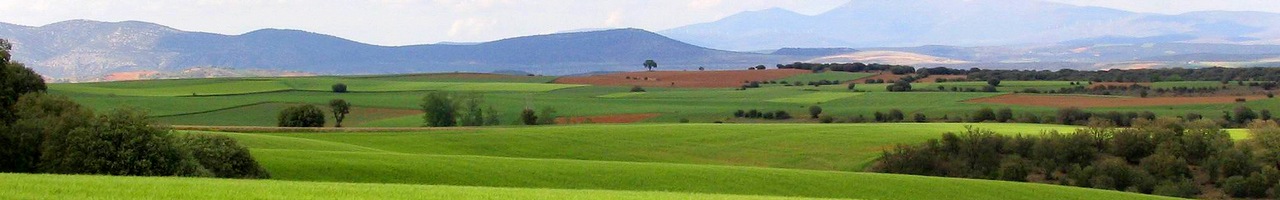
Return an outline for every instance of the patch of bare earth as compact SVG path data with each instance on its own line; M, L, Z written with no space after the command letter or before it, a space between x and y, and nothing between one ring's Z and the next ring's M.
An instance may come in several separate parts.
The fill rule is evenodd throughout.
M561 117L556 119L557 124L573 124L596 123L633 123L643 121L655 117L660 116L660 114L654 113L643 113L639 114L625 114L615 115L593 116L567 117Z
M152 77L160 73L157 71L147 70L145 71L118 72L106 75L103 79L105 81L119 81L136 80L140 80Z
M757 81L766 81L780 79L801 74L813 73L809 70L787 69L771 69L767 70L740 70L718 71L658 71L628 72L579 77L562 77L554 81L554 83L617 86L667 87L692 88L727 88L743 86L744 82Z
M1058 107L1062 108L1069 107L1078 107L1082 108L1099 107L1122 107L1145 106L1187 105L1191 104L1217 104L1234 103L1239 98L1243 98L1247 100L1265 99L1265 96L1219 96L1197 97L1152 97L1148 98L1126 97L1106 97L1074 95L1043 95L1021 94L1008 94L997 96L967 100L966 102L975 103L987 103L1032 106Z

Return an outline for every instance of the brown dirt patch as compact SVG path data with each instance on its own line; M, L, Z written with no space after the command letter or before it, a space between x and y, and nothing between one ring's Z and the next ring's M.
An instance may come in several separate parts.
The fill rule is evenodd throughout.
M936 83L938 79L947 79L951 80L958 79L962 79L967 78L967 75L931 75L927 77L922 79L917 80L916 82L921 83Z
M1020 94L1009 94L991 97L974 99L966 101L972 103L988 103L1033 106L1060 107L1078 107L1082 108L1097 107L1115 107L1148 106L1183 105L1194 104L1217 104L1234 103L1237 98L1243 98L1250 100L1265 99L1265 96L1220 96L1198 97L1155 97L1147 98L1125 97L1106 97L1074 95L1042 95Z
M767 70L740 70L718 71L654 71L618 73L581 77L561 77L553 83L623 86L662 87L703 88L719 88L738 87L749 81L766 81L780 79L801 74L813 73L808 70L786 69L769 69Z
M107 74L104 78L105 81L120 81L135 80L139 80L153 76L160 73L157 71L145 70L147 71L116 72L116 73Z
M561 117L556 119L557 124L572 124L595 123L631 123L638 122L655 117L660 116L660 114L654 113L644 113L640 114L624 114L616 115L594 116L568 117Z

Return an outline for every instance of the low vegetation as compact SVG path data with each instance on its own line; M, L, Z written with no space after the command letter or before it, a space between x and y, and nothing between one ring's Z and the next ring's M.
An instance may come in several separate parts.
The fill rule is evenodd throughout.
M1272 121L1257 121L1250 126L1250 138L1235 143L1215 122L1203 120L1190 122L1169 118L1135 120L1132 128L1114 128L1114 123L1105 119L1095 118L1089 127L1070 134L1052 132L1042 135L1002 135L986 129L970 129L964 132L944 134L941 139L930 140L920 145L901 146L885 151L882 160L874 167L880 172L999 180L1036 182L1126 191L1180 197L1195 197L1201 194L1224 194L1237 198L1270 198L1267 191L1280 181L1279 159L1280 142L1272 141L1280 138L1280 128ZM1198 185L1214 186L1202 189Z

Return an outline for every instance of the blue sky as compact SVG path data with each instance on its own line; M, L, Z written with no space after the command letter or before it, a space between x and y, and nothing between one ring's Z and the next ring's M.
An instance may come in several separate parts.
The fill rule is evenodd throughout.
M738 12L779 7L805 14L817 14L847 2L849 0L158 0L0 0L0 22L37 26L70 19L87 19L105 21L135 20L153 22L184 30L232 34L238 34L262 28L281 28L305 30L338 36L362 42L383 45L400 45L434 43L444 41L466 42L487 41L516 36L553 33L566 30L620 27L634 27L657 31L695 23L712 21ZM1171 14L1207 10L1258 11L1280 12L1280 3L1271 0L1047 0L1078 5L1100 6L1132 11Z

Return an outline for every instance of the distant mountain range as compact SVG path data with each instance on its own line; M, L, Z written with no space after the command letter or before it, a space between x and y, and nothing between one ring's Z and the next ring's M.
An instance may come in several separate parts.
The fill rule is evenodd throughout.
M440 72L492 72L561 75L640 70L644 60L657 60L661 70L740 69L750 66L797 62L867 62L961 68L1046 69L1091 69L1224 66L1231 67L1280 67L1280 32L1280 14L1253 12L1200 12L1172 15L1137 13L1104 8L1075 6L1031 0L852 0L847 4L818 15L805 15L781 9L744 12L713 22L686 26L655 33L639 29L583 29L544 35L525 36L480 43L447 43L401 46L378 46L300 30L266 29L235 35L184 31L152 23L134 21L112 22L72 20L35 27L0 23L0 37L14 42L14 58L55 81L85 81L224 76L285 76L327 74L370 74Z
M685 26L659 32L664 35L693 44L712 48L745 51L799 47L905 47L926 45L989 46L1047 44L1070 42L1095 44L1113 41L1183 42L1241 44L1280 44L1280 14L1257 12L1229 12L1225 11L1195 12L1177 15L1138 13L1106 8L1079 6L1033 0L852 0L846 4L818 15L805 15L781 9L772 9L741 13L712 22Z
M0 37L14 42L15 58L49 77L76 81L93 80L115 73L160 72L181 71L197 67L233 68L278 71L282 73L299 72L326 74L358 74L391 73L516 70L542 74L567 74L611 70L638 70L645 59L659 60L660 69L733 68L783 62L802 59L794 56L722 51L691 45L640 29L620 29L527 36L474 44L444 44L397 46L376 46L327 35L295 30L265 29L238 35L227 35L183 31L156 24L135 21L119 22L103 22L83 20L72 20L36 27L0 23Z

